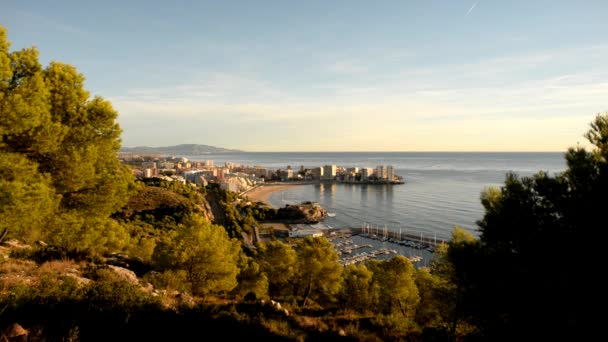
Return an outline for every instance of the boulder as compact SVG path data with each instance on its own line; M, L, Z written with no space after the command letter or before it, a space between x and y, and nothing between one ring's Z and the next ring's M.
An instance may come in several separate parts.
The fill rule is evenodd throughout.
M28 331L22 327L22 326L17 323L12 323L6 330L4 334L7 337L11 340L21 340L21 338L26 341L25 337L27 337L28 333Z
M120 277L122 279L130 283L135 285L139 284L139 280L134 272L128 269L122 267L111 265L107 265L106 268L110 270Z

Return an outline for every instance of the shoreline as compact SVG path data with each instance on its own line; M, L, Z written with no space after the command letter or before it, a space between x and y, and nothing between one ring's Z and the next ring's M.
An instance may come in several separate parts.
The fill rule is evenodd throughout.
M243 194L244 196L248 197L251 201L258 202L262 202L268 206L272 207L268 200L268 198L271 194L275 192L285 190L294 187L300 186L306 184L262 184L250 190Z

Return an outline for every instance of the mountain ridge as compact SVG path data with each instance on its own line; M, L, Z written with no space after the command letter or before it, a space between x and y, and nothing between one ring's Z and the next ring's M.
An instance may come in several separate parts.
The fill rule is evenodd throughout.
M162 154L176 154L197 155L201 154L224 153L234 153L243 152L245 151L234 149L230 149L208 145L200 144L180 144L178 145L168 146L152 147L146 146L124 147L120 148L120 152L127 153L139 153Z

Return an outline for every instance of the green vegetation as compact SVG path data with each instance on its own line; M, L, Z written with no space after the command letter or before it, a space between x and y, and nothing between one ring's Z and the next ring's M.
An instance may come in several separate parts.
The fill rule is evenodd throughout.
M236 277L239 271L237 264L240 251L240 244L235 240L230 240L222 227L213 225L199 217L194 217L183 224L180 224L175 232L167 235L155 248L153 256L154 263L160 270L185 270L190 292L196 295L204 296L210 293L221 293L230 291L237 286Z
M586 136L595 149L572 148L566 153L567 171L554 177L542 172L526 179L510 174L501 188L488 188L480 197L486 213L479 223L481 235L479 239L456 227L449 243L438 247L431 268L415 269L406 257L342 267L331 244L324 238L305 238L290 246L278 240L254 245L244 241L260 220L276 218L277 212L217 188L201 189L175 182L134 182L129 169L118 163L120 129L115 122L117 113L103 98L91 98L83 86L84 77L71 66L55 62L43 69L34 48L10 52L5 30L0 27L0 241L0 334L5 339L10 324L19 323L29 331L31 340L179 340L194 336L304 340L330 339L434 341L579 339L589 315L581 303L592 303L597 270L591 268L599 250L597 238L608 191L608 115L598 115ZM587 254L591 262L579 258Z
M55 62L43 69L38 60L38 52L34 47L10 53L5 29L0 28L0 172L1 214L5 217L14 217L0 222L0 232L7 232L8 237L24 239L30 241L41 238L71 249L88 249L99 252L120 246L123 237L119 229L109 219L109 215L123 206L127 199L132 182L129 169L120 165L116 155L120 147L120 129L115 122L117 114L108 102L98 97L90 98L88 93L83 87L84 77L71 66Z
M478 334L482 339L499 340L514 340L526 337L542 339L576 339L580 328L587 323L589 314L580 304L593 301L593 282L582 281L574 274L586 274L592 277L596 272L592 267L600 257L595 255L600 248L595 238L604 225L603 211L607 207L606 196L608 191L608 115L598 115L586 136L595 148L591 152L579 147L569 149L565 156L568 168L564 173L553 176L540 172L532 177L520 178L513 174L507 175L505 183L500 189L492 188L482 193L481 200L486 212L480 223L481 239L453 239L446 257L453 266L453 280L457 289L457 303L461 303L459 313L479 330Z

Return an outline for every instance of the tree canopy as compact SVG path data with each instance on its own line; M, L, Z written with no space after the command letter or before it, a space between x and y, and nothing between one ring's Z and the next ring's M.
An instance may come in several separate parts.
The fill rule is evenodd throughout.
M480 240L451 243L448 257L454 268L454 275L462 310L480 330L481 337L494 340L519 339L526 337L548 338L568 336L573 339L588 319L583 303L592 301L593 285L581 280L577 275L583 273L593 277L595 261L601 257L595 254L601 249L596 238L605 224L603 212L608 206L608 114L596 116L586 136L592 145L591 152L581 147L570 148L566 154L567 168L562 174L550 175L542 171L531 177L521 178L514 174L508 174L503 187L487 189L480 197L486 213L478 223L481 234Z
M111 224L108 220L110 214L122 207L127 200L132 178L130 171L119 163L117 156L120 146L120 128L116 122L117 113L109 102L99 97L91 98L84 87L84 76L70 65L54 62L44 69L38 61L38 51L33 47L9 53L10 44L6 37L6 30L0 26L0 191L3 195L1 200L0 213L13 218L1 221L0 228L16 238L27 239L43 237L48 240L56 239L58 235L69 236L76 230L81 232L80 236L99 236L104 234L93 230L104 230ZM104 240L95 240L95 246L101 246Z
M295 291L301 299L301 305L305 307L309 298L318 301L330 302L334 300L340 289L341 283L342 266L338 262L339 258L331 243L327 239L320 237L306 237L298 244L296 249L298 266L297 278Z
M230 239L223 227L211 224L201 217L194 216L182 224L178 225L177 230L168 236L156 246L153 256L155 263L161 270L170 269L185 271L192 293L203 296L212 293L219 293L231 291L237 286L237 276L239 272L238 264L241 251L239 242L235 239Z

